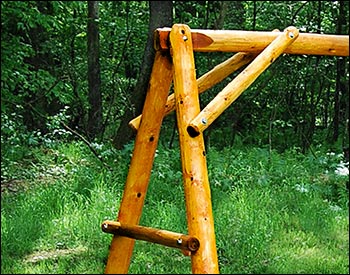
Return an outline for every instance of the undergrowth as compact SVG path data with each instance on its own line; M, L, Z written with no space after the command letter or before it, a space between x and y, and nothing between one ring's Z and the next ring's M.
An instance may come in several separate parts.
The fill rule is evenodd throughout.
M217 149L213 148L208 149L207 164L211 190L217 249L220 272L224 274L279 274L283 273L334 274L349 274L349 256L348 175L339 172L344 166L341 155L334 152L317 152L316 158L312 155L303 155L294 150L279 153L259 148L231 148ZM14 156L7 155L6 165L2 165L1 228L1 274L57 273L80 274L104 273L112 235L101 232L101 223L105 220L113 220L117 216L134 144L127 145L123 150L117 151L105 145L97 147L105 164L96 158L82 142L73 142L32 148ZM187 233L186 215L179 149L170 149L160 145L157 151L140 224L181 233ZM191 273L191 258L182 254L179 250L143 241L136 241L129 272L140 274L170 274Z

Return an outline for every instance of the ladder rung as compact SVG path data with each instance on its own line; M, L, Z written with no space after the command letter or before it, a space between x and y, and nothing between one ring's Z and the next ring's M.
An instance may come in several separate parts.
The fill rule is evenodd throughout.
M154 228L147 227L136 225L130 225L122 224L116 221L107 221L109 220L103 222L101 226L103 232L121 236L129 237L134 239L147 241L160 244L171 247L178 248L184 250L188 250L194 252L198 250L200 245L199 241L197 238L182 234Z

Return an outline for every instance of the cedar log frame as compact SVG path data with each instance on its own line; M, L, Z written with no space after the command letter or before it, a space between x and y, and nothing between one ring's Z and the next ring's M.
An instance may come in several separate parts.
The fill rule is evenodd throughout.
M127 273L129 267L135 239L147 241L182 249L185 255L191 256L192 272L198 274L209 273L214 274L219 273L210 190L206 162L206 155L202 132L248 87L252 84L261 73L283 53L292 54L349 56L349 36L301 33L293 26L288 27L282 33L277 30L272 32L209 30L192 30L185 24L174 24L172 28L160 28L154 31L154 44L156 55L142 114L128 123L137 132L134 149L119 211L117 221L104 221L101 226L104 232L113 234L105 274ZM175 109L177 116L188 228L188 235L138 225L140 219L149 181L163 117ZM206 52L236 52L236 54L196 80L193 51ZM238 69L252 61L253 62L232 81L201 111L199 105L199 94L213 86ZM172 81L174 81L174 94L167 96Z

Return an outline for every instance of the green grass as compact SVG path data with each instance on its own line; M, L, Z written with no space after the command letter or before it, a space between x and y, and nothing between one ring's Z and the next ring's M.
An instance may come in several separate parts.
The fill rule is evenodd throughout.
M242 149L228 148L220 150L211 147L208 153L208 169L212 198L220 272L224 274L302 274L349 274L349 223L347 177L333 173L340 158L317 151L318 158L301 155L292 150L281 154L258 148L248 148ZM132 145L120 151L106 148L102 149L101 154L112 169L106 167L81 143L60 144L50 149L40 148L32 149L28 155L6 170L5 187L1 199L1 274L53 274L57 273L80 274L104 273L109 246L112 236L101 231L101 224L105 219L116 219L128 170ZM187 233L186 215L179 149L168 149L160 146L157 153L140 224L181 233ZM178 274L191 273L191 258L184 256L179 250L137 240L128 273L141 274ZM16 178L16 187L11 186L11 175Z

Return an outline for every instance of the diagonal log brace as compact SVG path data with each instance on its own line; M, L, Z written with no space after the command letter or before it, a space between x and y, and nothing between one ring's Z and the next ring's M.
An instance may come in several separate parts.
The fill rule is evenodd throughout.
M197 136L213 123L214 120L222 114L224 110L230 106L239 96L239 95L253 83L263 71L267 69L283 52L290 45L298 38L299 32L297 28L291 26L286 28L283 33L278 34L278 36L237 76L198 114L190 123L187 129L189 135L193 137Z

